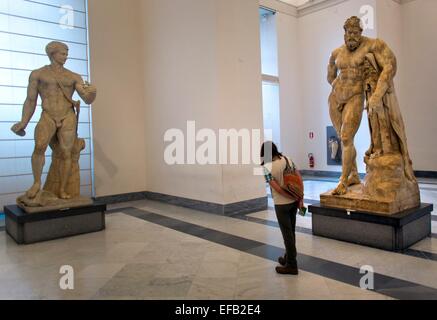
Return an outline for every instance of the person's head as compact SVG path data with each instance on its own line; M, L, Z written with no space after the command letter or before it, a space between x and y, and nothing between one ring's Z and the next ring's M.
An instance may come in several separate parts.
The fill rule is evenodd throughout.
M271 141L268 141L262 144L260 155L261 159L261 165L263 165L266 163L272 162L274 158L278 158L277 157L281 158L283 156L282 155L278 150L277 146Z
M344 25L345 34L344 39L345 37L345 43L347 47L350 51L354 51L361 45L362 39L362 35L363 29L361 25L361 20L357 16L353 16L346 21Z
M68 56L68 50L69 50L67 45L63 43L55 41L49 43L46 47L46 51L47 55L52 63L56 63L62 65L66 63Z

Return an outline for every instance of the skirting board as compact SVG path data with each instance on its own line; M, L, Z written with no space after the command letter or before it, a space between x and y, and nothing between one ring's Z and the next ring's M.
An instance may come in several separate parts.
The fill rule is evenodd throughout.
M338 178L341 176L341 172L331 171L310 170L301 170L302 174L307 176L324 177L331 177ZM430 178L437 179L437 171L414 171L416 177L419 178ZM365 175L366 174L362 173L360 175L362 179L363 179Z
M239 214L245 214L267 210L268 206L268 197L263 197L235 203L227 204L220 204L185 198L164 194L152 192L138 192L136 193L132 193L100 197L95 198L95 201L105 204L112 204L132 201L145 200L150 200L162 202L173 205L220 215L231 216Z

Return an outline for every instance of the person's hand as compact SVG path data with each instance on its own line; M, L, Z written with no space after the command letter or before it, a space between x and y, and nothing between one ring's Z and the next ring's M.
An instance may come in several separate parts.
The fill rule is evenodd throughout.
M25 128L26 130L27 125L22 122L18 122L11 127L11 131L12 131L17 135L22 137L26 135Z
M376 112L377 113L383 109L383 100L377 97L373 96L369 99L369 116L374 116L372 115Z

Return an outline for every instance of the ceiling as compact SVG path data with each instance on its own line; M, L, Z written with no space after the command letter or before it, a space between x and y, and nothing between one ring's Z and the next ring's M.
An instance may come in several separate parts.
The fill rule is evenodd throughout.
M282 2L290 4L297 7L307 3L308 2L310 2L310 0L279 0Z

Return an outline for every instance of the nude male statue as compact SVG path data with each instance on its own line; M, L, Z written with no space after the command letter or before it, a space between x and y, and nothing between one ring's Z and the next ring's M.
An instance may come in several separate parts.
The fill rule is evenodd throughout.
M59 198L68 200L72 197L65 191L72 168L72 152L77 136L77 130L78 120L75 111L75 106L78 113L79 103L72 100L73 95L76 90L85 103L90 104L96 99L96 87L84 82L81 76L63 67L68 57L68 46L63 43L54 41L49 43L46 47L46 52L52 64L33 71L30 75L27 96L23 107L22 120L14 125L11 130L21 136L25 135L25 130L35 111L39 94L41 98L43 111L34 133L35 147L32 157L32 167L34 179L34 185L27 191L26 196L30 199L34 199L41 190L41 177L45 161L45 152L52 139L56 138L62 154L62 164L60 168L60 185Z
M395 55L385 42L379 39L373 39L362 36L361 20L355 16L348 19L344 25L345 35L345 45L333 51L328 65L328 81L332 86L332 91L329 98L330 118L343 144L343 165L341 178L337 188L333 191L333 195L345 195L348 191L348 187L360 183L356 160L356 150L354 146L354 138L359 128L363 114L365 97L364 71L367 54L373 54L381 70L379 78L374 91L368 103L369 113L371 114L383 108L383 98L387 91L392 85L396 70L397 64Z

